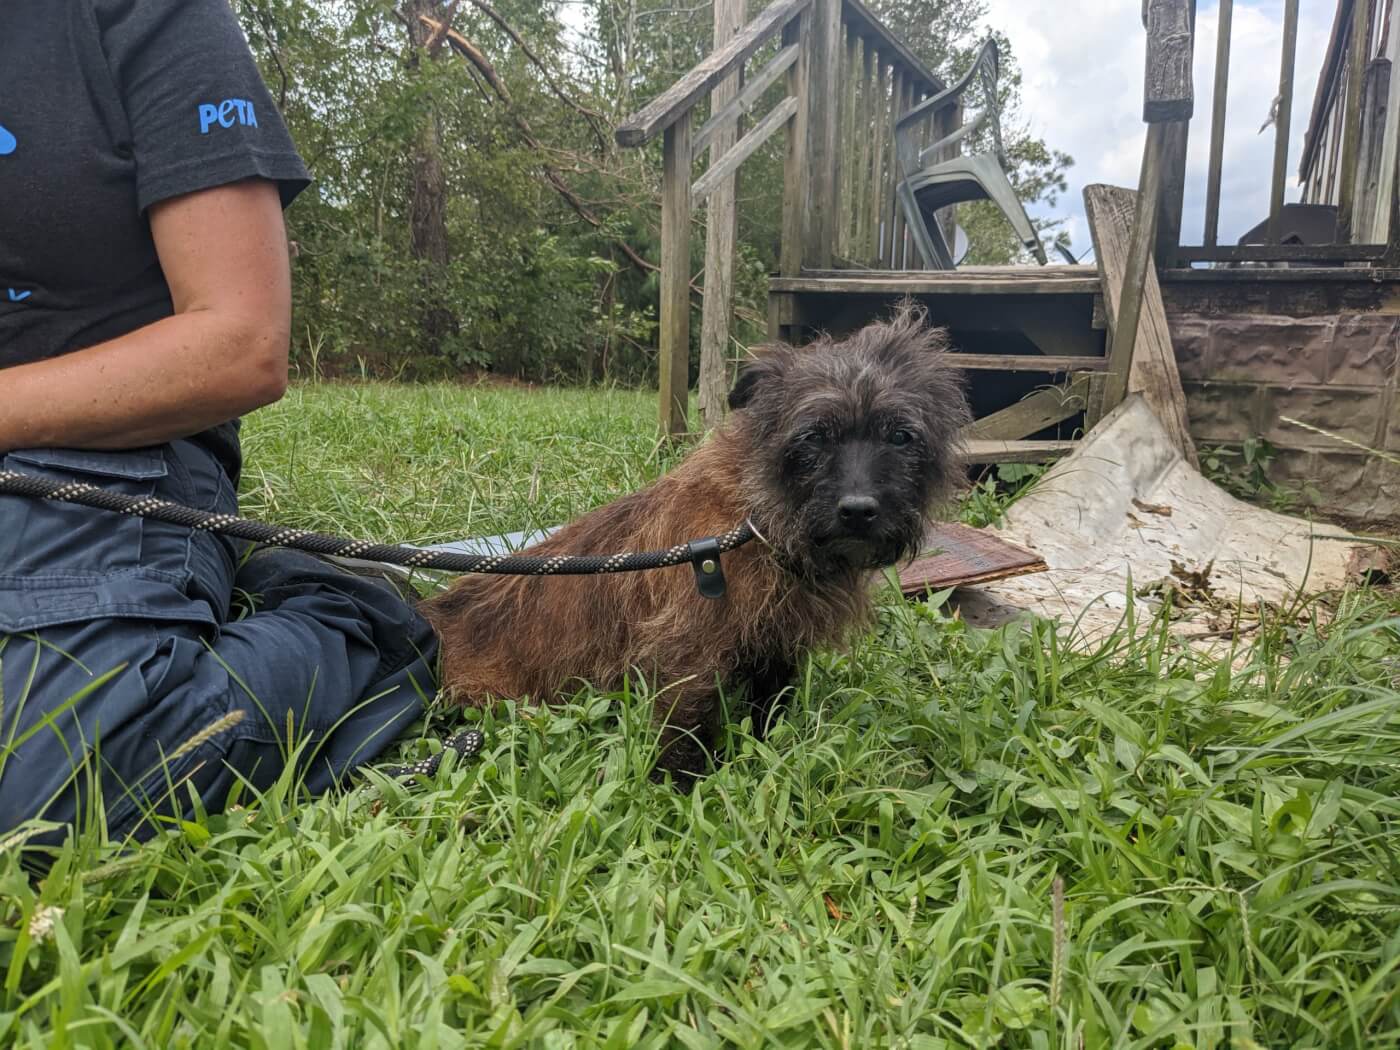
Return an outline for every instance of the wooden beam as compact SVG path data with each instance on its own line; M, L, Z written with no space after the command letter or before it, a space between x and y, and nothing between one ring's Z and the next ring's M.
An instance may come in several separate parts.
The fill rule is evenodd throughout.
M1015 404L977 420L964 429L963 435L966 440L1018 440L1068 419L1086 410L1091 381L1087 375L1078 375L1069 383L1039 390Z
M1083 355L1013 354L985 354L954 352L945 359L951 367L966 370L1044 373L1066 373L1084 371L1105 371L1109 365L1106 358Z
M798 99L788 97L780 102L721 158L715 162L693 185L692 194L697 201L706 199L746 160L780 128L786 125L798 111Z
M845 47L845 62L840 83L842 95L840 150L840 171L838 189L838 217L836 253L841 259L850 259L850 245L853 233L852 226L854 211L851 205L855 198L855 174L859 150L852 148L857 134L856 125L857 78L856 71L860 41L859 37L847 27Z
M1203 243L1212 247L1217 244L1225 127L1227 107L1232 27L1233 0L1219 0L1215 76L1212 104L1212 117Z
M1387 130L1386 112L1389 100L1392 65L1388 59L1380 58L1368 64L1364 75L1361 102L1361 137L1358 149L1357 190L1351 240L1374 242L1384 235L1385 213L1382 204L1384 149Z
M1161 185L1158 195L1153 255L1159 267L1175 265L1174 251L1179 244L1183 209L1189 125L1194 106L1192 63L1194 52L1195 0L1146 0L1148 48L1144 118L1151 125L1161 123L1159 162Z
M1384 264L1388 267L1400 267L1400 143L1394 152L1394 165L1391 184L1387 249ZM1400 75L1392 67L1392 77ZM1392 31L1396 31L1396 27L1392 27Z
M1074 450L1077 442L1073 440L1047 440L1037 441L1015 440L976 439L967 441L964 462L975 465L999 463L1040 463L1064 457Z
M1306 261L1335 262L1370 261L1383 258L1387 246L1380 244L1262 245L1252 244L1231 246L1181 246L1176 253L1179 262L1302 262Z
M1159 267L1177 266L1183 216L1189 129L1188 120L1148 126L1160 130L1161 148L1161 185L1153 249L1153 257Z
M717 109L694 137L693 147L697 160L715 134L752 110L766 92L798 59L798 46L794 43L785 45L765 66L746 82L739 95ZM719 99L712 95L712 104L718 105ZM720 89L716 87L715 96L719 95Z
M737 234L736 165L719 177L709 195L692 193L693 199L706 199L704 294L702 304L700 357L697 384L701 424L707 431L721 424L727 411L727 397L730 386L727 364L733 303L734 266ZM722 48L740 32L745 18L745 0L713 0L713 48ZM716 125L713 119L706 127L716 127L711 140L711 172L718 170L733 152L739 124L737 115ZM711 94L711 110L723 110L740 99L743 73L741 64L716 84ZM692 158L701 150L692 142Z
M1126 397L1137 336L1142 302L1148 271L1152 269L1151 251L1161 189L1163 145L1169 133L1165 126L1153 125L1148 129L1134 214L1127 238L1127 252L1099 262L1106 292L1118 294L1111 299L1115 308L1110 314L1110 365L1102 392L1103 404L1093 406L1091 426L1108 414ZM1110 275L1109 265L1122 265L1122 273ZM1096 234L1095 245L1098 257L1098 242ZM1110 240L1110 250L1117 246Z
M1343 114L1343 129L1339 168L1339 190L1336 239L1338 243L1352 243L1355 231L1359 226L1355 221L1356 185L1361 125L1361 89L1369 49L1371 0L1353 0L1351 24L1348 43L1347 84Z
M664 130L662 199L661 288L659 347L660 428L663 437L674 437L687 432L690 342L690 229L692 208L690 174L692 152L690 138L691 118L688 110Z
M869 193L872 151L874 147L874 88L872 69L878 74L879 66L875 62L873 41L866 41L862 51L861 76L858 87L858 108L855 125L855 138L859 143L859 152L855 148L855 141L848 144L856 161L856 169L854 173L852 206L854 235L850 255L867 266L871 262L867 250L871 210L869 206Z
M1275 121L1275 145L1268 228L1268 243L1279 244L1282 211L1287 173L1287 160L1292 108L1299 9L1299 0L1285 0L1284 30Z
M790 20L814 2L822 3L830 0L777 0L758 15L725 47L713 52L665 92L620 125L615 132L616 141L623 147L638 147L650 141L686 113L735 67L745 61Z
M884 221L884 203L887 181L885 175L886 153L885 142L888 114L887 94L888 86L887 71L889 67L882 56L877 53L874 92L870 111L874 137L871 154L869 213L865 252L873 265L878 267L882 257L881 248L882 237L887 232L882 229Z
M891 241L888 262L891 269L899 271L906 268L906 256L904 250L907 239L906 220L897 195L897 184L903 177L898 158L897 129L898 120L908 111L912 103L912 81L897 70L896 75L896 98L893 105L894 117L891 130L891 162L894 173L896 192L892 194L891 205L892 211Z
M1147 46L1144 104L1144 121L1151 123L1189 120L1193 114L1194 103L1192 77L1193 39L1192 0L1146 0Z
M875 295L884 297L946 295L975 296L1000 295L1096 295L1102 287L1098 271L1094 266L1053 265L1017 267L968 267L953 271L814 271L794 278L776 277L769 282L772 290L798 293Z
M807 170L809 93L808 86L809 26L811 15L805 12L786 25L783 32L783 46L797 49L797 61L787 69L787 94L798 101L798 107L787 130L784 166L783 207L779 265L782 275L794 276L800 273L803 265L808 184Z
M1259 284L1299 286L1293 291L1308 291L1307 285L1349 285L1364 284L1371 288L1391 282L1400 282L1400 256L1396 266L1387 262L1366 267L1308 267L1233 269L1179 269L1165 272L1160 276L1163 284L1200 284L1220 286L1224 294L1232 294L1236 290Z
M840 159L838 90L841 55L841 0L812 0L809 60L807 73L808 193L808 214L803 252L804 265L829 269L832 261L837 231L838 177Z
M1150 264L1144 242L1150 244L1149 230L1139 235L1130 224L1149 221L1154 209L1138 204L1153 189L1148 178L1144 194L1135 194L1130 190L1095 184L1084 188L1086 210L1104 289L1110 336L1110 381L1116 372L1126 375L1126 393L1140 393L1185 457L1195 466L1198 460L1189 434L1185 403L1156 271ZM1134 336L1131 340L1125 330L1132 305L1123 303L1133 282L1128 270L1139 265L1143 283ZM1090 406L1090 427L1118 403L1106 389L1098 404ZM1143 168L1157 147L1151 144L1156 127L1149 129L1149 147ZM1128 357L1122 347L1131 347Z

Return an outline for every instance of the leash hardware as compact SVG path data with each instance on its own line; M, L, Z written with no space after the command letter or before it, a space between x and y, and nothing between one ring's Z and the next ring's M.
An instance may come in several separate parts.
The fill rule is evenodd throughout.
M711 537L688 542L690 558L695 574L697 587L701 596L708 599L722 599L726 592L726 583L722 568L720 543L717 538Z

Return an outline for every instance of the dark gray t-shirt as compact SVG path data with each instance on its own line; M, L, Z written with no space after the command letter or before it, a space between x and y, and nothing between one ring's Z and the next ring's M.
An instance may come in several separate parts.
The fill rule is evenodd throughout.
M6 0L0 7L0 368L50 358L118 337L173 313L170 294L153 245L146 209L164 199L257 176L276 181L285 206L308 184L307 173L261 78L227 0ZM235 422L199 436L236 479L240 463Z

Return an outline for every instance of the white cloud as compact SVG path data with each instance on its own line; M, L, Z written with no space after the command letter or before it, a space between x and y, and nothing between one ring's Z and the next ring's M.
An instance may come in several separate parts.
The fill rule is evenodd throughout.
M1039 213L1065 218L1076 254L1087 251L1091 243L1083 213L1083 186L1097 182L1137 187L1145 130L1141 119L1145 50L1140 0L988 0L988 23L1008 35L1023 75L1022 118L1032 132L1075 158L1068 175L1070 190L1054 208L1039 207ZM1226 245L1267 216L1274 144L1273 129L1258 134L1277 91L1282 40L1282 4L1272 0L1236 0L1234 14L1221 201L1220 241ZM1213 88L1218 7L1215 0L1202 0L1198 9L1194 77L1195 109L1188 155L1183 241L1201 242ZM1287 198L1297 200L1296 172L1314 92L1335 9L1333 0L1303 0L1299 26Z

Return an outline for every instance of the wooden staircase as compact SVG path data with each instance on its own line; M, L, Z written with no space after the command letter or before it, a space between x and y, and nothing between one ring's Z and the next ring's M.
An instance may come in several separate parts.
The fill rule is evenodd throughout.
M1045 462L1071 451L1075 437L1094 423L1101 410L1103 380L1109 366L1101 277L1095 266L965 268L957 271L823 271L770 279L770 337L799 344L821 330L840 337L857 329L907 297L925 305L932 323L949 329L957 366L965 370L976 420L968 430L970 460L975 463Z
M1181 58L1181 26L1190 27L1189 0L1146 0L1149 71L1165 68L1179 76L1149 75L1144 117L1150 126L1140 194L1099 185L1085 188L1086 213L1095 245L1096 264L925 271L895 200L901 177L895 150L896 130L928 143L953 141L966 116L959 107L921 106L948 88L859 0L774 0L678 81L617 128L618 145L639 149L660 138L662 176L659 341L660 431L669 438L689 433L692 298L691 239L695 207L704 204L706 245L699 384L703 426L713 426L723 411L733 266L734 180L738 168L776 134L784 137L779 274L770 279L769 329L773 337L800 343L816 332L850 334L909 296L926 304L932 322L947 328L967 375L975 419L967 434L975 462L1053 460L1132 392L1140 393L1190 461L1195 459L1153 258L1160 212L1165 240L1177 241L1185 157L1183 117L1190 109L1190 47ZM720 23L727 4L715 4Z

